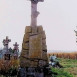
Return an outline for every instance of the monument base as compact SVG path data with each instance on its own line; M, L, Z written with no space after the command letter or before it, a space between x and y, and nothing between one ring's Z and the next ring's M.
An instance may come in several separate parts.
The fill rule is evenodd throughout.
M25 32L22 45L22 51L20 57L20 66L23 67L34 67L43 66L47 64L48 63L47 54L46 38L45 32L46 31L44 31L42 26L38 26L34 27L30 26L26 26Z

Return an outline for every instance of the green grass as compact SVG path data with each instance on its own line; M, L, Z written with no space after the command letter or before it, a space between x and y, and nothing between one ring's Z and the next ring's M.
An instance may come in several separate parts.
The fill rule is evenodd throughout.
M65 69L59 68L52 68L52 71L57 73L59 75L54 75L54 74L51 76L56 77L72 77L74 76L69 73L65 71L63 70Z
M61 59L63 58L59 59L61 58L58 59L60 63L64 68L51 68L53 72L57 72L59 74L57 75L53 75L53 77L77 77L77 60L67 59Z

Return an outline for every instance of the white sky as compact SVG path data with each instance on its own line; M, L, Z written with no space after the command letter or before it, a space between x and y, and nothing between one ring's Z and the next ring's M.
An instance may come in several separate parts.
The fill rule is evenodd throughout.
M40 13L40 15L38 17L38 25L42 25L46 33L47 40L46 43L47 41L47 46L48 50L77 50L77 46L75 40L76 42L76 37L74 31L77 25L77 0L44 0L44 2L39 2L38 5L38 10ZM26 0L0 0L0 47L3 47L2 41L6 36L10 36L9 37L11 40L10 46L12 47L12 46L14 42L18 42L20 46L19 45L20 49L21 49L23 38L24 33L26 25L30 25L30 10L31 8L30 1Z

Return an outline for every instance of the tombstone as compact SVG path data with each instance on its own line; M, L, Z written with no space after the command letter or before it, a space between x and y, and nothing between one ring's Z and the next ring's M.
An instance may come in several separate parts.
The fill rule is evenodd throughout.
M11 55L8 48L9 46L9 42L11 42L11 40L7 38L9 37L7 36L6 35L6 39L3 40L4 49L2 50L3 54L4 60L10 60L10 55Z
M18 45L16 41L14 45L13 43L14 49L15 50L17 50L15 51L19 50L19 46L18 48L19 44Z
M42 62L48 63L47 53L46 38L45 31L44 31L42 26L40 25L41 26L37 26L37 19L39 12L37 10L37 6L38 2L42 2L45 0L31 0L31 25L30 26L26 26L25 32L22 45L22 51L20 57L20 66L23 67L37 67L38 65L39 60L44 60Z
M30 75L30 73L34 75L34 77L44 77L43 74L43 72L38 72L38 69L36 74L36 70L33 74L33 72L31 73L32 70L37 68L38 67L43 68L43 66L45 66L48 62L47 53L46 38L45 31L44 31L42 26L41 25L37 26L37 18L39 14L39 12L37 10L37 6L38 2L42 2L45 0L30 0L31 2L31 22L30 26L26 26L24 37L23 36L22 51L20 57L20 67L24 68L28 68L28 72L26 73L29 73ZM38 76L35 76L36 75Z
M10 54L6 54L4 55L5 59L6 60L10 60Z
M13 43L14 48L13 49L14 53L13 54L15 60L19 59L18 58L19 50L19 46L18 48L19 44L18 45L16 41L14 45Z
M4 49L8 50L8 45L10 41L11 43L11 40L7 38L9 37L7 36L6 35L6 39L3 40Z

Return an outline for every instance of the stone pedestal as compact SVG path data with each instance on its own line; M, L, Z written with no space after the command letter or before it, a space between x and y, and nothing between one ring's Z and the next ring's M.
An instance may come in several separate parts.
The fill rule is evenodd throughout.
M45 65L47 62L48 61L47 57L47 53L46 38L45 31L44 31L42 26L30 27L32 26L26 26L25 32L22 45L22 51L20 57L20 66L23 67L35 67L39 66L39 62L42 61L42 65Z

